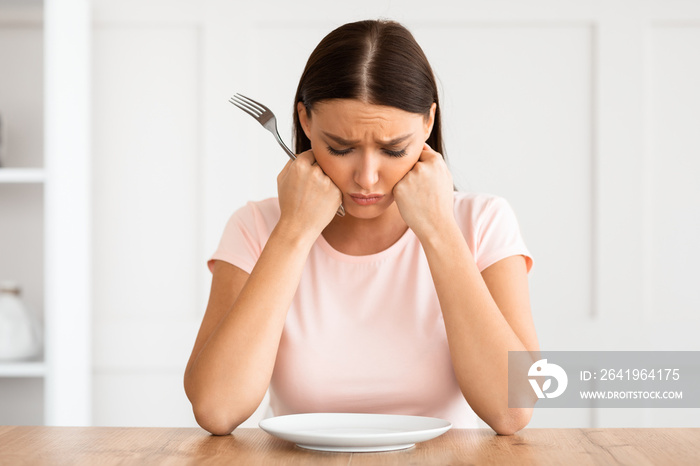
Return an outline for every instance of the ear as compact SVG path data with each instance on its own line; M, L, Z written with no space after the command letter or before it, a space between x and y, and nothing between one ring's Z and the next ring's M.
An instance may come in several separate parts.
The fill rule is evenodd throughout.
M424 140L428 139L432 131L433 125L434 127L435 116L437 105L434 101L430 109L428 117L423 121L425 122L424 127L425 132L424 135Z
M297 111L300 123L303 130L307 138L310 140L310 127L311 119L304 104L301 101L297 103Z

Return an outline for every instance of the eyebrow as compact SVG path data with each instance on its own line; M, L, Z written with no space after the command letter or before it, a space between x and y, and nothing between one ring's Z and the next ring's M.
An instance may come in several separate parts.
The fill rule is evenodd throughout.
M356 144L360 142L359 140L347 140L339 136L331 134L332 133L322 132L324 136L334 141L338 144L344 146L350 146ZM397 145L413 136L414 133L410 133L398 137L388 141L378 141L381 145L388 146L393 146Z

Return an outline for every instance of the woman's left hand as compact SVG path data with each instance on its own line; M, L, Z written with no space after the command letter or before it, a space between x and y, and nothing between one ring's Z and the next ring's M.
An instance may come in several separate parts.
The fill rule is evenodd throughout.
M425 144L419 159L410 171L395 186L393 190L394 197L402 217L407 224L421 240L428 237L454 222L453 202L454 204L452 177L442 156Z

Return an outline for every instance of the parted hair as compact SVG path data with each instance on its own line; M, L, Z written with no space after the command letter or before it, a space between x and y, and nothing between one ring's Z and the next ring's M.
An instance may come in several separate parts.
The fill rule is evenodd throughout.
M302 102L309 113L315 104L330 99L357 99L371 104L389 106L428 117L432 103L436 103L434 126L427 142L434 150L444 155L438 90L432 69L423 51L409 30L397 22L386 20L365 20L342 25L324 37L311 54L300 79L295 98L294 113L294 138L296 154L310 149L311 145L302 128L296 108L298 102Z

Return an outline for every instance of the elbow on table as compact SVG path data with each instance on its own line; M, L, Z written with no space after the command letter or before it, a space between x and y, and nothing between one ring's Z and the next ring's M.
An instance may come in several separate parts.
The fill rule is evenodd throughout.
M210 392L195 391L186 378L185 383L185 392L191 404L194 416L197 423L200 427L214 435L221 436L227 435L231 433L251 415L255 409L247 411L246 405L238 404L234 406L230 406L230 401L224 400L219 396Z
M222 410L210 409L205 409L194 407L193 412L198 425L213 435L220 436L228 435L234 431L247 417L240 417L232 416Z
M533 408L510 408L506 414L501 416L493 422L489 424L498 435L512 435L526 427L532 418Z
M193 412L195 419L199 426L214 435L221 436L227 435L234 431L237 427L250 417L254 410L249 412L240 406L236 407L226 407L224 403L220 403L208 401L203 402L200 400L190 400L192 404Z

